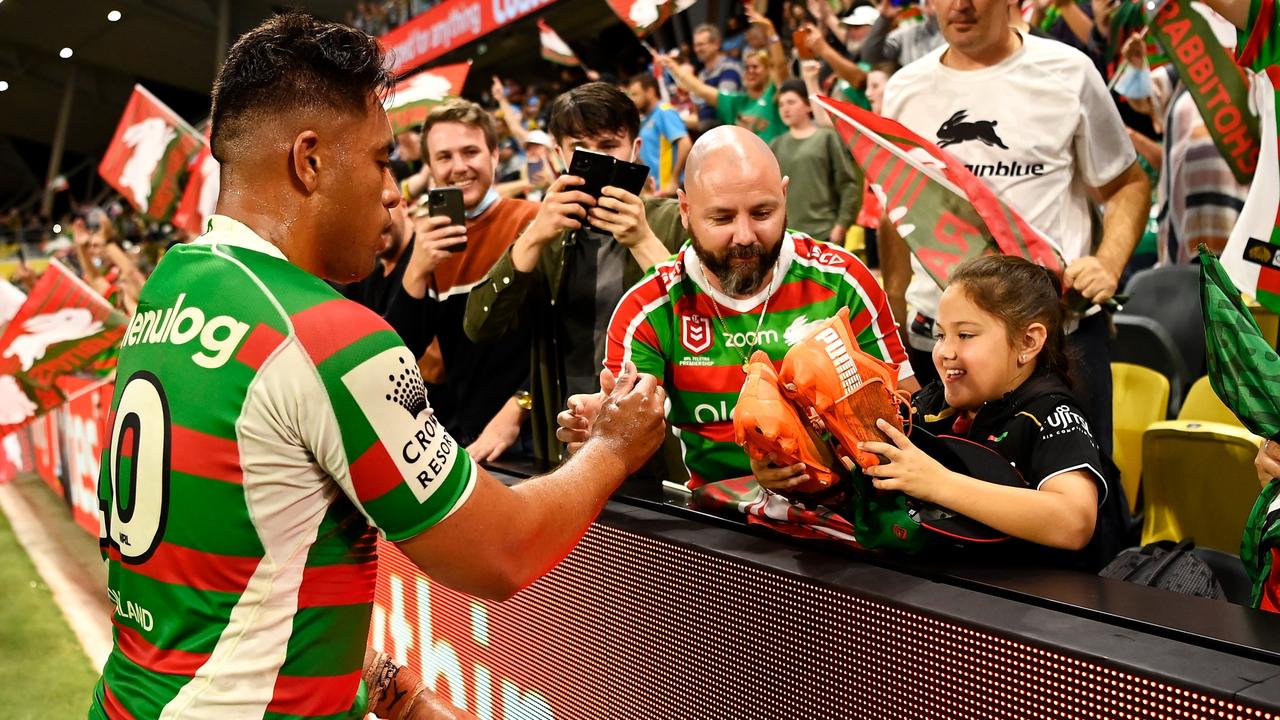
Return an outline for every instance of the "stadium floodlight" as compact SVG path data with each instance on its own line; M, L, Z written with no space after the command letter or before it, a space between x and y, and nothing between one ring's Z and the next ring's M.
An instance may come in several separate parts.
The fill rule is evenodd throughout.
M0 81L0 92L7 91L9 87L9 83L6 81Z
M59 224L54 224L52 228L54 234L60 234L62 231L62 226Z
M120 20L123 14L118 10L112 10L107 14L107 18L109 22L116 22Z
M65 47L60 50L59 55L62 59L67 59L71 58L73 54L73 50L69 47Z

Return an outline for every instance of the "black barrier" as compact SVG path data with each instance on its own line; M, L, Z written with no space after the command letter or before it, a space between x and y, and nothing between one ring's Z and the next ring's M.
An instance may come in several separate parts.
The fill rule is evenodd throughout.
M1002 579L997 571L942 578L931 567L895 568L831 552L824 546L756 534L646 507L612 502L573 553L549 575L504 604L473 601L420 578L402 558L385 553L372 641L427 671L439 691L485 718L1075 718L1271 718L1280 715L1280 619L1243 608L1072 573L1039 574L1049 597L1033 596L1037 572ZM1162 627L1149 616L1119 613L1142 605L1179 623Z

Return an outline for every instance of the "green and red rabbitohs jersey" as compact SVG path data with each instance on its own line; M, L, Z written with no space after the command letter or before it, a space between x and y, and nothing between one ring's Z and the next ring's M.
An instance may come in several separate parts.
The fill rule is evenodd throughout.
M869 270L852 253L797 232L786 233L770 283L751 298L734 299L709 286L704 268L690 242L672 259L658 265L623 297L610 321L605 363L616 374L625 361L632 361L639 371L657 376L668 392L670 407L667 418L680 441L691 487L750 474L746 453L735 444L731 414L744 381L744 361L756 350L764 350L778 367L789 348L805 337L811 328L848 306L852 329L862 351L898 366L900 379L913 375L885 294Z
M201 239L169 251L145 286L124 338L99 483L103 551L108 560L108 593L114 604L114 646L94 694L90 718L362 718L366 697L361 678L377 565L375 526L392 542L410 538L433 526L462 505L475 485L476 465L433 418L414 358L381 318L334 292L326 283L288 262L279 250L230 217L214 216Z

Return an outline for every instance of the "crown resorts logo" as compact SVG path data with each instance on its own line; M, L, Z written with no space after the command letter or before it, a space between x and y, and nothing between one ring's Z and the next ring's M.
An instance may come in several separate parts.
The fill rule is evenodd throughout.
M399 405L415 419L427 408L424 382L416 365L408 364L404 358L400 356L399 361L402 367L398 376L393 373L388 375L388 381L395 384L387 395L386 399Z

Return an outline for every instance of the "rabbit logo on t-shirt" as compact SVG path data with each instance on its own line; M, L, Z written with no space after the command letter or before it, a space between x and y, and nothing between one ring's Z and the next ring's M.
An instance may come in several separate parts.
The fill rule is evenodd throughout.
M978 140L988 146L998 147L1007 150L1008 148L995 131L997 121L991 120L983 120L966 122L967 110L962 109L956 112L939 127L937 134L939 141L938 147L942 148L972 140Z

